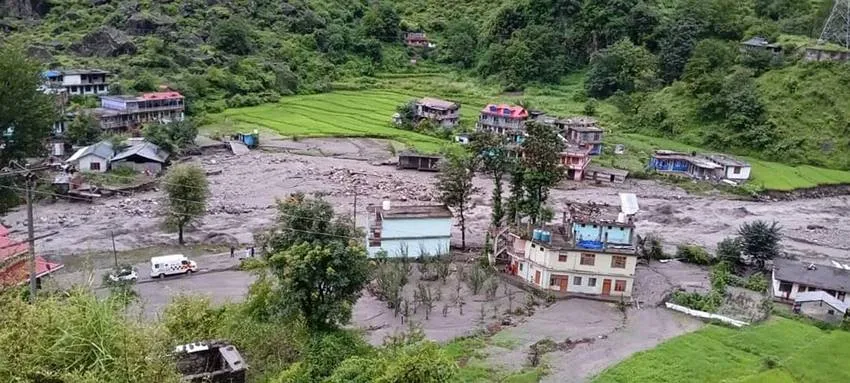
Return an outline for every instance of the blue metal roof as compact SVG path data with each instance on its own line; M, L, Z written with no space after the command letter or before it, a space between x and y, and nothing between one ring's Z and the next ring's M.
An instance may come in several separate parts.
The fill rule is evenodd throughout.
M43 77L49 78L52 77L57 77L62 75L63 74L59 71L51 70L47 70L49 71L45 71L42 73Z

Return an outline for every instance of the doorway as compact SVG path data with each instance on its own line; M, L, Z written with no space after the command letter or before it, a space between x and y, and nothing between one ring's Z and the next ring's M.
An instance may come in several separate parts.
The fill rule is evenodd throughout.
M604 279L603 282L602 291L602 295L605 296L610 295L611 287L611 279Z

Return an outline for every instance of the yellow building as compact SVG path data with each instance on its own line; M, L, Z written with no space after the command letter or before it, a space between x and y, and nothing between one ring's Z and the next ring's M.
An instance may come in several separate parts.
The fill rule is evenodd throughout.
M637 258L634 243L634 227L633 223L572 221L556 227L534 230L530 236L514 231L508 234L507 252L511 258L507 271L540 289L560 292L615 297L628 297L632 294Z

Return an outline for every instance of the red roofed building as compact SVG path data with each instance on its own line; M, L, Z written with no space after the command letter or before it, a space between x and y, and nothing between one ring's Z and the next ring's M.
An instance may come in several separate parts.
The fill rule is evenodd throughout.
M19 285L29 282L29 260L28 256L29 247L26 242L16 241L9 238L7 229L0 224L0 288ZM36 255L36 278L40 279L64 267L62 264L49 262L42 257Z
M179 92L169 91L145 93L140 96L129 96L125 95L101 97L101 107L89 111L99 119L102 128L106 130L123 130L137 128L146 123L164 123L183 120L185 107L184 98Z
M429 47L429 40L424 32L410 32L406 33L405 40L407 46L416 47Z
M477 130L482 131L489 131L500 135L507 136L510 142L515 145L521 144L525 136L525 123L529 118L529 112L524 108L519 106L500 104L501 105L491 104L481 110L477 126Z

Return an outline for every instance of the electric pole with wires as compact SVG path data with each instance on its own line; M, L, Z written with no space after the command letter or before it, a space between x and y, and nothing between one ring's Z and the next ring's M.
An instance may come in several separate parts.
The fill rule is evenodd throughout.
M36 297L37 281L35 250L35 242L33 209L34 199L34 191L37 178L35 172L45 168L39 168L35 169L28 165L22 165L15 161L11 163L18 170L0 173L0 176L17 175L21 176L25 182L25 197L27 208L27 228L28 236L27 241L28 245L29 267L29 302L34 302Z

